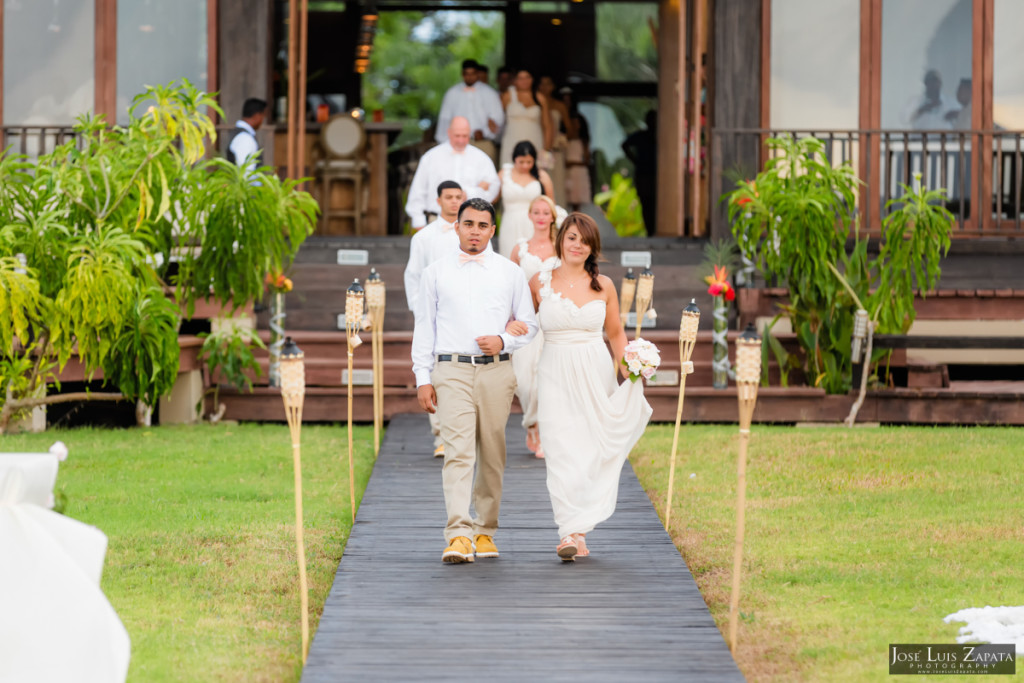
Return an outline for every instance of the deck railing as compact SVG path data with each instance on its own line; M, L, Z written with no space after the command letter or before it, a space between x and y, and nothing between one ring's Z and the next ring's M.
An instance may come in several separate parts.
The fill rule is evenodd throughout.
M1024 236L1024 131L992 130L839 130L713 129L712 134L711 202L715 202L735 185L735 173L750 178L762 167L769 151L764 143L767 138L787 134L799 137L814 136L824 143L825 153L833 164L850 163L863 183L859 194L858 209L862 226L877 235L889 201L903 195L902 185L913 185L919 173L921 185L931 190L944 189L947 207L957 218L955 237ZM725 221L725 211L712 212L712 222ZM712 229L721 230L726 226L717 223Z
M26 155L33 158L52 152L56 147L75 137L73 129L70 125L10 125L4 126L0 130L2 137L0 141L0 149L5 150L9 148L11 153Z

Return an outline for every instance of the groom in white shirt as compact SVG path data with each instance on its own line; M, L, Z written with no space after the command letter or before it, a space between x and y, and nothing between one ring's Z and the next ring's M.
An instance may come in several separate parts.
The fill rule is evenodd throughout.
M532 339L538 330L530 291L521 268L487 248L495 230L495 210L489 202L475 197L461 204L456 225L460 246L459 250L431 264L423 272L415 316L412 357L420 405L427 413L439 412L445 455L442 477L447 515L443 561L449 563L473 562L476 557L498 557L493 537L497 529L505 461L505 429L516 384L510 356ZM510 317L527 324L527 335L513 336L503 331ZM478 516L471 518L469 512L471 502Z

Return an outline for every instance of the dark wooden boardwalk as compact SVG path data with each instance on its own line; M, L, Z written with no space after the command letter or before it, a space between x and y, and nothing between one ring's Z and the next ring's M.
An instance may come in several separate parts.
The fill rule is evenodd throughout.
M544 463L526 452L523 431L514 415L507 431L509 446L498 546L501 558L460 565L442 564L444 512L439 459L434 460L426 415L399 415L391 421L315 637L302 679L304 683L347 681L414 681L471 679L509 681L743 681L741 675L692 578L628 463L622 475L618 508L613 517L587 536L592 556L573 563L560 563L554 551L558 539L545 484Z

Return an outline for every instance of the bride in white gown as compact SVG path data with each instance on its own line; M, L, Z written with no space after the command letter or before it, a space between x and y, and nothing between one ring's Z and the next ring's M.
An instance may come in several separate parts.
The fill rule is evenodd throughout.
M626 374L621 360L627 341L620 319L617 294L611 279L598 273L597 262L600 256L600 238L596 223L588 216L574 212L564 220L556 239L556 254L561 262L555 269L541 271L529 281L544 339L537 375L537 419L547 465L547 484L560 539L557 552L564 562L589 555L584 536L614 512L622 466L647 424L653 411L643 396L643 382L617 384L615 368ZM602 332L607 334L614 358L608 354Z
M565 211L556 205L551 198L541 194L530 203L528 215L533 226L533 233L529 238L521 237L512 252L511 260L521 266L528 281L539 272L548 271L557 266L559 262L555 252L555 239L559 226L566 215ZM516 392L523 410L523 425L527 432L527 447L539 458L544 458L544 453L538 436L537 419L537 398L536 387L537 367L543 345L543 333L538 331L531 343L512 354L512 362L517 382Z
M502 214L498 238L498 252L509 259L520 238L530 238L534 233L533 226L528 215L530 204L537 197L543 195L553 198L553 192L551 179L547 172L537 167L536 160L536 148L528 141L520 141L513 149L513 163L505 165L499 174L501 185Z

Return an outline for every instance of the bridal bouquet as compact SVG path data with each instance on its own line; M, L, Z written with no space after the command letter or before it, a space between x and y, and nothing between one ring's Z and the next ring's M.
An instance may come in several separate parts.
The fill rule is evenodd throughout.
M657 347L652 343L641 338L637 338L626 345L622 362L628 369L630 381L635 382L641 377L648 379L654 375L661 362L660 353Z

